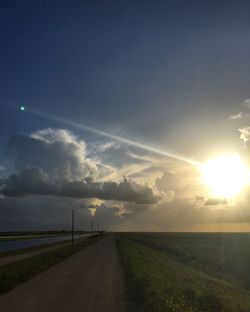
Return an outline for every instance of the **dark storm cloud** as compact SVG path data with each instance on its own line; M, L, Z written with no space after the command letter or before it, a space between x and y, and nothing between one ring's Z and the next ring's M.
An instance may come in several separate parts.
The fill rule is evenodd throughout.
M152 189L148 186L139 184L133 181L129 181L125 179L121 182L114 182L110 181L104 182L96 182L90 179L86 179L81 181L66 181L59 183L51 182L48 175L40 168L31 168L23 170L20 174L13 174L6 179L3 186L0 191L2 195L12 197L30 195L51 195L78 198L96 198L106 200L126 201L141 204L152 204L157 202L159 198L154 193Z
M55 192L55 188L53 184L48 181L48 177L41 168L31 168L23 170L20 174L15 174L11 175L3 182L2 187L0 191L1 194L7 196L15 197L27 195L48 195Z
M105 200L112 200L133 202L138 204L155 203L160 199L155 195L152 189L148 186L139 184L133 181L129 181L125 179L121 182L114 182L110 181L104 182L95 182L88 179L84 181L79 181L67 182L62 185L60 192L62 196L66 196L80 198L97 198Z

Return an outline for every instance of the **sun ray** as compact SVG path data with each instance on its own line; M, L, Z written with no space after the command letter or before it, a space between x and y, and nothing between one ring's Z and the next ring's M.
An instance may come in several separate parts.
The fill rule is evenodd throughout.
M156 154L168 157L184 162L188 163L195 166L200 166L201 164L197 161L188 157L175 153L171 152L155 147L142 143L126 138L112 134L102 130L80 123L58 116L36 109L30 107L22 106L18 105L12 101L1 98L0 97L0 101L2 104L14 107L19 107L23 111L29 112L45 118L51 120L63 123L69 126L83 130L114 140L128 145L137 147L144 150L149 151Z

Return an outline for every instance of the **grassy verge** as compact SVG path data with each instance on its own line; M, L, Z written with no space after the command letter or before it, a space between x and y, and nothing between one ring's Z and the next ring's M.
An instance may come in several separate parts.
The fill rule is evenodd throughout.
M159 251L179 262L193 267L198 270L223 280L225 280L233 284L237 284L241 287L250 292L250 268L249 264L250 258L250 250L249 246L250 238L250 234L226 233L126 233L126 237L132 240L148 247Z
M117 242L122 261L127 277L128 289L128 293L130 300L131 311L160 312L233 312L239 311L244 312L250 311L250 294L237 286L211 276L192 267L184 264L170 257L164 253L146 246L127 238L126 235L118 235Z
M3 241L24 240L36 239L43 238L55 237L70 236L70 234L58 234L60 235L52 234L44 235L28 235L16 236L12 236L0 237L0 241Z
M27 280L44 271L45 271L53 265L57 263L79 251L83 248L92 244L103 238L103 234L102 236L95 236L81 242L79 242L73 246L67 246L51 251L23 260L13 263L6 265L0 267L0 294L1 294L13 288L19 284Z

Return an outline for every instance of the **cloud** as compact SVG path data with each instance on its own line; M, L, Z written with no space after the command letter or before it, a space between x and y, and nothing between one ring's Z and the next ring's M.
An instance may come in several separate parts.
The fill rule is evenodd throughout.
M237 114L233 115L229 117L229 120L234 120L243 119L249 117L249 114L241 112L240 112Z
M30 168L22 171L19 175L17 174L10 175L7 179L1 182L2 186L0 191L2 195L7 196L12 196L16 197L17 196L32 195L36 194L37 195L45 195L50 194L55 191L54 189L54 185L48 181L48 175L40 168Z
M249 108L250 108L250 98L248 98L244 100L243 103L243 104Z
M99 141L101 142L97 142L90 144L89 148L88 148L91 153L103 153L111 150L115 150L120 148L120 143L112 141Z
M153 189L146 185L142 185L135 182L125 179L121 182L110 181L102 182L96 182L88 178L84 180L79 180L58 182L50 181L49 175L40 168L29 168L24 170L19 174L14 174L8 177L2 184L4 183L0 191L1 194L5 196L13 196L11 197L30 195L49 195L79 198L96 198L106 200L126 201L141 204L149 204L156 203L159 199L159 197L155 195Z
M184 167L182 168L175 167L175 172L171 171L165 171L160 177L156 178L155 183L156 187L160 192L162 199L168 202L172 202L178 198L180 199L191 198L198 194L203 194L204 190L199 180L200 174L197 170L197 168L192 168L188 169Z
M15 168L19 173L25 169L34 167L41 168L49 175L52 180L56 181L64 179L71 180L95 175L97 171L97 164L86 157L86 145L84 141L79 139L67 130L61 129L49 129L38 131L29 136L25 135L18 135L12 136L8 145L9 150L14 158Z
M90 214L93 218L96 214L96 210L98 209L94 208L88 208Z
M170 172L164 172L160 178L157 178L155 183L158 189L163 192L168 193L166 192L172 191L176 192L180 187L180 182L179 180L173 172L169 171Z
M0 188L4 186L3 185L5 184L6 179L2 178L0 178Z
M194 204L198 207L207 206L222 206L229 205L229 202L224 198L209 198L207 199L203 196L195 196L194 200Z
M244 143L248 142L248 141L250 137L250 126L242 128L239 129L240 135L240 139L242 139Z
M96 198L106 200L110 200L125 201L132 202L140 204L155 203L159 200L159 196L155 195L153 190L150 186L146 185L139 184L131 180L127 180L126 178L121 182L110 181L100 182L95 182L88 179L83 181L79 181L67 182L61 185L60 196L66 196L80 198Z
M49 128L35 132L30 135L18 135L12 136L8 145L8 149L14 160L16 173L11 175L7 178L0 181L0 193L5 196L13 197L31 195L51 195L63 197L82 198L96 198L104 200L114 200L141 204L157 202L159 198L150 186L142 184L124 178L122 182L118 182L124 174L123 170L119 170L120 175L118 180L118 170L111 165L105 164L102 160L92 157L88 152L86 143L78 138L69 131L64 129L51 129ZM101 146L101 150L105 152L110 149L115 149L120 148L111 142L107 142Z
M196 225L200 225L199 231L206 231L209 224L216 224L227 223L232 225L230 229L232 229L235 222L241 223L250 222L249 202L248 200L244 206L240 203L232 204L222 200L220 204L218 200L213 202L209 200L211 205L206 205L203 197L196 198L196 202L199 201L198 205L194 203L191 199L182 199L178 198L173 202L162 202L157 205L147 207L146 210L144 206L140 206L133 204L127 204L127 209L134 212L133 214L128 214L119 225L119 230L130 231L179 231L191 231ZM229 228L224 230L229 231Z
M228 205L228 201L226 199L214 198L210 198L208 199L203 203L207 206L211 206L224 205Z
M123 220L122 224L120 224L120 229L127 231L132 231L136 230L143 231L156 231L177 230L181 229L181 227L196 223L196 222L202 218L203 212L209 208L203 210L196 207L188 200L183 200L177 199L173 202L163 202L153 207L139 207L133 204L128 204L128 210L135 212L132 214L128 214Z
M242 112L242 111L234 115L229 116L228 120L240 120L245 119L250 117L250 114L246 112ZM241 106L242 105L244 110L249 109L250 107L250 98L248 98L244 100L241 102Z
M239 152L240 152L241 157L248 166L250 166L250 141L249 143L250 135L250 126L249 126L242 128L238 129L240 133L240 139L243 140L244 144L241 148Z
M103 214L103 212L105 213L108 211L112 213L114 215L112 216L118 217L116 216L122 217L132 212L127 210L125 205L124 204L120 205L114 205L105 203L98 200L91 200L91 203L84 203L80 206L83 208L87 208L92 216Z

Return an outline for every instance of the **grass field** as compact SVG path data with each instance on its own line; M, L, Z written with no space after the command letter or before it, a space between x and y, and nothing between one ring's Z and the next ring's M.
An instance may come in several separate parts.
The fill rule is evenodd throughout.
M117 241L123 265L127 276L128 292L132 311L147 311L214 312L229 312L238 311L250 312L250 294L249 290L250 280L250 234L217 234L159 233L155 234L149 233L117 234Z

